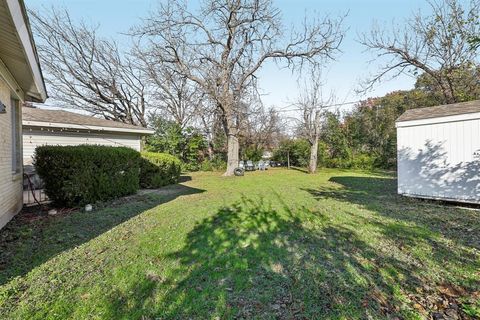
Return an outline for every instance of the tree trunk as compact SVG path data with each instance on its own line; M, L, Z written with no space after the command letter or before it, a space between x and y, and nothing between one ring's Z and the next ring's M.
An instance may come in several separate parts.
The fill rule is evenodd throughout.
M445 100L445 103L448 104L456 103L457 102L453 91L453 88L450 87L448 83L448 79L444 79L440 78L437 82L439 83L440 88Z
M309 173L315 173L317 168L318 148L318 139L315 139L314 143L311 145L310 152L310 158L308 170Z
M210 141L208 141L207 144L208 145L207 150L208 158L211 162L214 158L214 146L212 142Z
M224 176L230 176L234 175L234 170L238 167L239 159L239 142L237 136L231 133L228 134L227 145L227 168L225 174L224 172Z

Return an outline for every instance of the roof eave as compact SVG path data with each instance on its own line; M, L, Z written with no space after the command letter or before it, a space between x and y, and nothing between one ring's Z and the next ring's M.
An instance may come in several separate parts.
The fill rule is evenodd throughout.
M41 69L37 52L30 27L26 8L23 0L6 0L7 6L12 18L21 43L24 50L25 57L28 63L33 79L36 88L36 92L32 92L31 90L25 90L25 95L29 97L34 101L43 102L48 98L43 75Z
M447 116L443 116L426 118L419 119L401 120L396 120L395 125L396 128L405 127L436 124L452 122L475 120L480 119L480 112L476 112L472 113L467 113Z

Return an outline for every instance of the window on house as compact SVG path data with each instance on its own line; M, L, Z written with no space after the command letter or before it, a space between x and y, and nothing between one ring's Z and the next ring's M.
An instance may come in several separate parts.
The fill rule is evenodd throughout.
M22 164L22 157L21 134L21 117L20 112L21 112L18 101L12 99L11 102L12 137L12 169L13 173L20 173Z

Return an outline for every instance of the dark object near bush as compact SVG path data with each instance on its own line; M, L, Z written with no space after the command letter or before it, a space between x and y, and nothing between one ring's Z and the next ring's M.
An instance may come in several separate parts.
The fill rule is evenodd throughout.
M244 174L245 170L242 168L235 168L234 173L235 176L244 176Z
M245 162L244 167L245 171L255 171L255 166L253 162L254 161L248 160L246 161Z
M45 192L55 205L68 207L112 199L135 193L139 187L139 177L140 153L127 147L115 147L92 145L81 145L79 146L42 146L36 148L34 164L37 172L45 184Z
M273 167L281 167L282 165L282 163L277 161L270 161L270 166Z
M140 182L141 187L146 188L158 188L170 184L177 183L181 172L181 163L179 159L171 155L163 153L143 152L142 155Z

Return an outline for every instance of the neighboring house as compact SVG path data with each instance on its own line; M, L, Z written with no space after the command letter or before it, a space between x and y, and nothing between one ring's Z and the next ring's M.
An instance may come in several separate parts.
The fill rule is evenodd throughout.
M480 203L480 100L475 101L425 108L408 110L396 120L397 134L398 162L398 193L407 196L473 203Z
M21 210L23 202L22 197L22 144L21 105L26 101L44 102L46 98L46 91L24 3L20 0L0 0L0 229L4 226L11 218Z
M91 116L60 110L52 110L29 107L23 107L23 161L24 165L31 165L36 146L49 145L71 145L92 144L114 146L125 146L140 151L142 144L142 138L147 135L153 134L154 130L138 126L131 125L119 122L97 118Z

